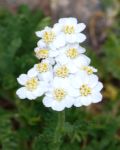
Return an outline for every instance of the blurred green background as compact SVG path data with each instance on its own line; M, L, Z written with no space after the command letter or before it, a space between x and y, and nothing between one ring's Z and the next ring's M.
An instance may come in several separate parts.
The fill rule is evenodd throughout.
M86 33L88 38L86 42L81 45L87 49L87 54L92 60L92 65L99 69L98 73L100 80L104 83L103 96L103 100L101 103L92 105L88 107L74 108L66 110L66 116L65 131L61 138L60 145L60 150L120 150L120 0L103 0L99 1L95 0L75 0L74 3L70 0L52 1L39 1L34 4L33 1L26 1L26 5L21 5L24 1L17 2L19 1L4 1L0 0L0 150L54 150L52 142L56 125L57 117L58 113L44 107L40 98L34 101L24 100L18 99L15 93L19 86L16 80L20 73L26 73L29 68L33 66L33 64L38 62L34 55L34 49L38 40L35 35L35 31L43 29L47 25L52 25L59 17L72 16L77 17L81 21L85 22L87 25Z

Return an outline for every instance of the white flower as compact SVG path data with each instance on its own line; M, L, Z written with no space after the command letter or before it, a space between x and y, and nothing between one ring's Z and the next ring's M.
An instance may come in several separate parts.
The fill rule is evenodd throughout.
M41 80L39 80L37 76L28 71L28 73L26 74L21 74L17 79L18 83L22 85L22 87L18 89L16 93L20 99L24 99L27 98L31 100L36 99L38 97L43 95L46 90L48 86L47 83Z
M64 47L60 50L58 51L61 51L59 55L55 57L56 62L61 64L62 65L66 65L69 69L71 73L74 73L78 71L80 67L81 68L83 66L88 66L90 63L90 59L86 56L83 54L81 54L85 52L85 49L80 46L77 44L71 44L69 45L68 45Z
M85 41L86 37L84 34L80 33L81 32L86 28L84 27L86 27L84 23L77 23L77 19L75 18L69 17L71 18L65 18L59 19L58 23L55 24L53 28L56 30L60 30L63 34L65 37L66 42L71 43L76 43L74 42L81 43L84 41Z
M37 75L39 79L44 81L48 82L53 79L53 70L51 64L49 60L45 59L46 60L43 60L39 63L34 65L34 67L29 70L29 74L33 75L33 73L36 77Z
M48 48L46 48L42 47L44 48L40 47L42 48L37 47L34 49L36 57L39 59L45 59L49 57L49 52Z
M88 74L89 75L90 75L97 72L97 69L91 66L82 66L80 69L81 72L84 72Z
M41 47L41 45L45 47L46 46L50 47L52 50L56 50L54 49L59 48L65 45L65 39L63 35L62 35L58 29L51 28L49 27L45 27L45 29L41 31L36 32L36 35L42 39L37 43L38 47Z
M43 59L52 59L58 55L59 55L59 51L57 49L53 50L52 50L47 47L37 47L34 49L36 57L40 60ZM54 61L54 60L53 59L53 61Z
M68 66L66 65L56 64L54 67L54 72L55 76L59 77L64 78L68 77L71 72L70 71Z
M95 75L91 75L89 76L85 73L79 73L78 75L71 77L71 85L74 89L74 93L75 97L74 106L79 107L83 105L86 106L90 105L92 103L97 103L101 101L102 100L102 96L100 92L103 87L102 83L98 81L98 77Z
M70 108L73 104L74 100L72 96L71 95L71 89L70 87L68 78L64 79L63 79L56 77L55 77L49 89L45 95L45 97L43 99L43 104L47 107L51 107L53 110L60 111L64 110L66 108Z

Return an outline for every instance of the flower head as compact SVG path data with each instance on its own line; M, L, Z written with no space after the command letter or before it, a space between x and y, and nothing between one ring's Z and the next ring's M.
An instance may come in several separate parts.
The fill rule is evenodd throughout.
M32 75L33 74L37 76L38 76L39 79L47 82L51 81L53 78L53 73L52 66L49 60L45 59L47 60L43 60L39 63L34 65L34 67L29 70L29 73Z
M53 26L53 28L49 27L45 27L42 31L37 31L36 34L40 39L37 43L37 47L34 50L36 56L39 60L39 63L35 64L28 72L27 74L22 74L17 78L18 82L23 86L18 89L16 93L19 98L23 99L27 98L31 100L44 95L43 102L44 106L52 108L53 110L60 111L64 110L65 108L69 108L73 106L73 105L77 107L90 105L92 103L96 103L102 101L102 96L100 92L103 87L102 83L98 79L97 75L93 75L98 71L94 67L90 66L91 59L84 54L86 50L80 44L86 39L85 35L81 33L86 27L84 23L78 23L77 19L72 17L66 18L59 19L58 23Z
M16 93L18 96L19 97L22 99L23 99L27 98L31 100L34 99L35 99L40 96L43 95L46 90L47 86L47 83L41 80L39 80L36 74L30 74L32 73L28 71L28 73L26 74L21 74L17 79L18 82L20 82L18 83L22 85L22 87L18 89Z
M69 69L67 65L63 65L57 64L57 66L56 64L54 68L55 76L59 77L64 78L68 77L70 73Z
M47 107L51 107L52 109L57 111L61 111L66 108L70 108L73 104L74 99L73 98L70 93L70 89L69 80L67 79L63 79L56 77L55 77L53 81L51 86L48 91L47 91L43 100L43 104Z
M85 52L85 49L77 44L68 44L68 45L62 48L60 52L60 55L56 56L56 58L55 59L58 64L65 65L68 67L71 73L77 72L79 69L80 68L83 66L88 66L90 63L90 59L86 56L83 54L81 54Z
M36 35L41 38L39 42L38 40L38 45L40 48L40 45L48 46L49 48L54 49L59 48L65 45L65 41L64 36L63 37L59 30L53 28L47 27L45 27L45 29L41 31L36 32Z
M100 92L103 87L102 83L98 81L98 77L95 75L88 76L86 73L83 73L76 75L76 78L72 77L71 78L71 83L72 87L76 90L74 91L75 93L75 97L74 106L78 107L83 105L86 106L90 105L92 103L97 103L101 101L102 99L102 94L101 96Z
M49 57L49 52L48 48L42 48L36 47L34 51L35 51L35 54L38 59L45 59Z
M54 26L54 28L58 30L58 29L62 32L65 37L66 42L69 43L79 43L83 42L86 38L86 37L85 35L81 33L85 28L86 27L84 23L78 23L76 18L69 17L71 18L65 18L59 19L58 24L57 22Z
M90 75L97 72L97 68L96 70L94 67L90 66L82 66L80 69L80 71L84 71L85 72L89 75Z

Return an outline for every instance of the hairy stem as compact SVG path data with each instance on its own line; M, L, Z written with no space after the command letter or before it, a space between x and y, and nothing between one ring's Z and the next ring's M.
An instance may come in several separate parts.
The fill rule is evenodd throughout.
M63 112L59 112L58 115L58 121L55 132L54 139L54 148L55 146L54 150L59 150L60 148L61 138L64 131L65 115L65 111L61 111Z

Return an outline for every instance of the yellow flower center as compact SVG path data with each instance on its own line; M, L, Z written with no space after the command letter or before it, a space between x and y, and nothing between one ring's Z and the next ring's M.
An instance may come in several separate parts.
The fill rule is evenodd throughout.
M52 42L53 42L53 41L55 37L55 33L51 31L48 32L46 31L43 36L43 38L44 42L48 44Z
M63 32L66 34L73 34L75 31L74 26L66 25L65 27L64 25Z
M80 87L80 92L81 96L89 96L87 95L91 94L91 88L87 86L89 85L84 84Z
M67 94L65 90L61 88L58 88L54 90L54 96L55 100L60 101L65 98L66 94Z
M76 58L78 55L79 54L76 48L71 48L68 50L67 51L66 55L72 59Z
M88 66L84 66L83 69L84 70L88 73L88 75L94 74L93 73L93 69L92 68Z
M37 70L41 73L46 72L49 70L49 67L47 63L40 63L36 65Z
M26 82L26 85L25 85L28 90L31 91L35 90L37 88L38 84L38 79L34 77L30 79Z
M56 75L60 77L64 78L68 76L69 72L68 68L64 65L62 66L56 70Z
M47 49L41 49L37 51L36 52L36 57L39 59L43 59L48 57L48 53L49 53Z

